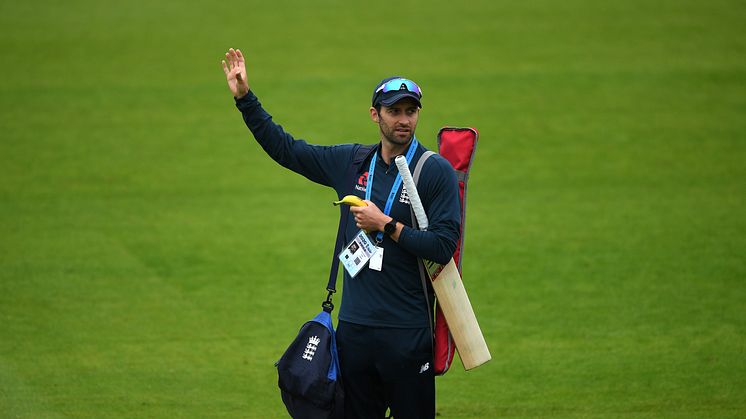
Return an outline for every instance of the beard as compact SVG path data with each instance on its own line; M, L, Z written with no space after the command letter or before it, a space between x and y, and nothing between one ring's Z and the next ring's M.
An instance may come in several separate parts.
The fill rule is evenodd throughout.
M388 126L383 123L383 121L379 121L379 125L380 131L384 138L389 142L396 145L403 146L408 144L412 139L414 135L414 128L401 128L400 126L398 131L396 126Z

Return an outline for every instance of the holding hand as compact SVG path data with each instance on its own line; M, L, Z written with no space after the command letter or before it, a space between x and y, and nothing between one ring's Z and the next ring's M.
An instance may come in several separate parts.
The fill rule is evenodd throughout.
M357 227L369 232L374 231L383 231L385 224L391 220L391 217L385 215L375 204L370 201L366 200L367 206L354 206L350 207L350 210L354 216Z
M235 98L240 98L246 95L249 91L249 86L247 80L247 75L244 58L240 50L235 50L231 47L225 55L226 60L222 60L222 66L227 80L228 86Z

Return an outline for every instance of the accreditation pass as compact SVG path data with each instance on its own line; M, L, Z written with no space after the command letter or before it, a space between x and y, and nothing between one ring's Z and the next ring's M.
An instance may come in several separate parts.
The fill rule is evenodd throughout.
M376 247L369 237L364 231L360 230L353 239L338 256L345 269L351 277L355 277L366 265L376 251Z

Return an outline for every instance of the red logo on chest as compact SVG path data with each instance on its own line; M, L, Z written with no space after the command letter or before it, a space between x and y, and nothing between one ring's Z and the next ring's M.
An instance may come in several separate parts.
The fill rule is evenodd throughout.
M359 177L355 186L355 189L359 191L365 191L367 186L368 176L368 170L361 175Z

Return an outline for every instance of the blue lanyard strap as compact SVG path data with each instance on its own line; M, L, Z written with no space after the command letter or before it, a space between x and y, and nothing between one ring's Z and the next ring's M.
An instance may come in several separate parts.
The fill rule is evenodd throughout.
M397 174L388 197L383 213L388 216L389 215L396 195L401 185L402 181L401 175ZM377 158L377 153L374 153L371 159L370 165L368 173L368 178L366 188L365 199L369 201L371 197ZM407 152L406 157L407 164L409 167L417 148L418 142L414 136ZM376 242L379 243L383 240L383 232L379 231L376 236Z

